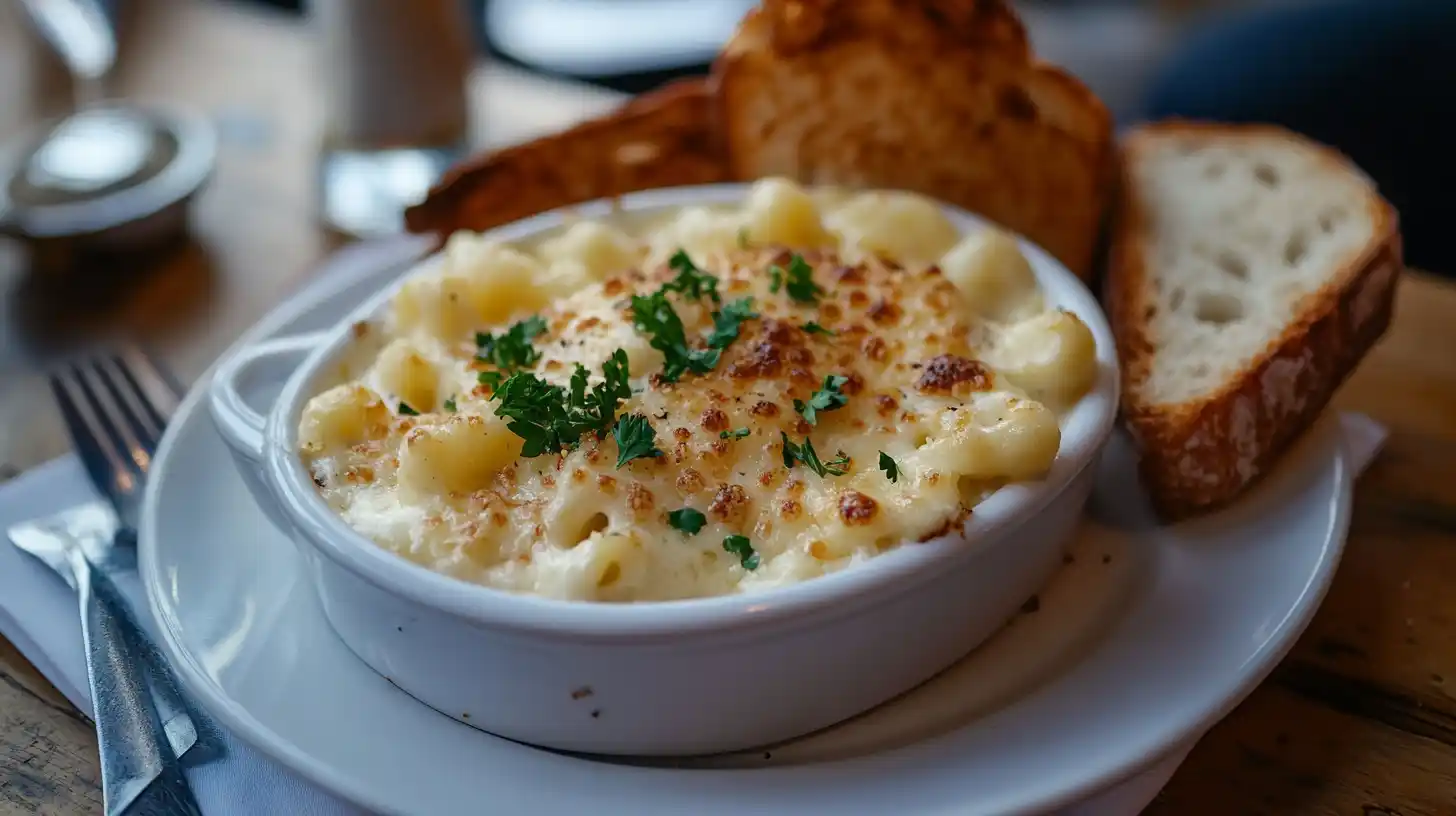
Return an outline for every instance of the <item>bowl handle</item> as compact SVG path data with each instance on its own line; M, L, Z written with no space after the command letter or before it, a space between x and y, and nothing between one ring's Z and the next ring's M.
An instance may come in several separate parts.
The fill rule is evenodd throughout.
M293 373L305 357L325 341L327 333L319 332L277 338L260 342L241 349L220 365L214 375L209 392L211 412L218 430L230 447L254 464L263 460L267 408L260 410L254 406L265 389L274 390Z

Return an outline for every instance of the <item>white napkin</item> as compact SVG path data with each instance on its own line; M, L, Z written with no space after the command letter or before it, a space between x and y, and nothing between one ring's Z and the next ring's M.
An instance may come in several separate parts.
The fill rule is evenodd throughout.
M0 631L70 700L88 715L91 710L81 638L77 602L67 586L47 568L4 541L0 543ZM331 796L225 734L225 758L186 771L202 810L208 816L268 814L357 814L361 811ZM97 498L78 460L68 455L27 472L0 487L0 533L17 523L54 513ZM1064 811L1063 816L1129 816L1140 812L1166 783L1192 746L1188 745L1126 783ZM1340 418L1357 470L1363 470L1385 440L1387 430L1366 416L1346 414ZM119 584L145 623L152 623L138 582L131 580Z
M0 487L0 599L0 631L79 709L92 714L76 597L65 583L46 567L11 545L2 532L17 523L51 514L99 498L91 488L81 464L74 456L64 456L25 473ZM363 813L291 773L228 734L222 734L224 756L214 762L185 771L204 815L296 814L300 816L341 816ZM139 582L132 575L117 582L121 590L127 595L138 618L148 625L152 623Z

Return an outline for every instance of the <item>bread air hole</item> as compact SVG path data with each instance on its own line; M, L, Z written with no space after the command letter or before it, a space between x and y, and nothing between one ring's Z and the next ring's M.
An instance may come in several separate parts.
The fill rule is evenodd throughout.
M1334 208L1321 213L1318 219L1318 225L1321 232L1325 234L1331 234L1337 225L1341 223L1345 218L1345 212L1338 208Z
M1215 162L1206 166L1203 173L1206 179L1216 180L1222 177L1225 173L1227 169L1226 165L1221 162Z
M1244 307L1240 300L1233 296L1221 293L1202 293L1198 298L1195 308L1195 318L1201 322L1217 325L1223 325L1241 320L1244 315Z
M1278 172L1270 165L1261 163L1255 166L1254 171L1254 175L1258 182L1267 187L1272 188L1278 187L1280 180Z
M591 537L594 533L602 531L606 529L608 525L608 517L602 513L596 513L589 518L576 539L576 543L580 543Z
M1247 280L1249 275L1249 265L1244 259L1230 252L1224 252L1217 257L1216 262L1219 268L1228 274L1240 280Z
M1178 311L1182 306L1185 300L1186 294L1185 290L1181 288L1176 288L1170 293L1169 304L1170 311Z
M1309 246L1308 239L1303 231L1299 230L1290 236L1285 245L1283 255L1286 266L1295 267L1299 265L1307 255Z

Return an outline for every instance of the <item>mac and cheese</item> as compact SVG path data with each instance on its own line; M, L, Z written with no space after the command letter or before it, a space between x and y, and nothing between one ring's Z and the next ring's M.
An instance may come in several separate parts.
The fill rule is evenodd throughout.
M299 449L324 499L354 528L387 549L434 570L492 587L565 599L608 601L660 600L753 591L814 578L902 545L957 530L979 500L1006 481L1037 479L1052 465L1060 444L1059 413L1086 393L1097 373L1093 337L1077 316L1047 307L1015 240L992 229L962 235L932 202L904 193L816 194L783 180L765 180L738 209L696 207L624 225L582 221L528 245L510 246L462 233L399 290L385 319L355 328L363 367L309 401L300 420Z

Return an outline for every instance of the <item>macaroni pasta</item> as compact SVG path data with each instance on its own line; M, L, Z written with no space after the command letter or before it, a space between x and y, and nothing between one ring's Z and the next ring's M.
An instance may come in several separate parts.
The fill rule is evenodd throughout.
M1060 414L1088 390L1097 372L1093 337L1076 315L1048 308L1014 239L991 229L962 236L933 202L905 193L820 194L774 178L756 184L741 209L689 208L627 226L583 220L532 243L512 246L461 233L399 289L385 318L356 328L361 367L309 401L299 423L298 448L324 499L354 528L386 549L437 571L499 589L574 600L644 601L748 592L798 582L958 529L978 500L1007 481L1039 479L1058 455Z

